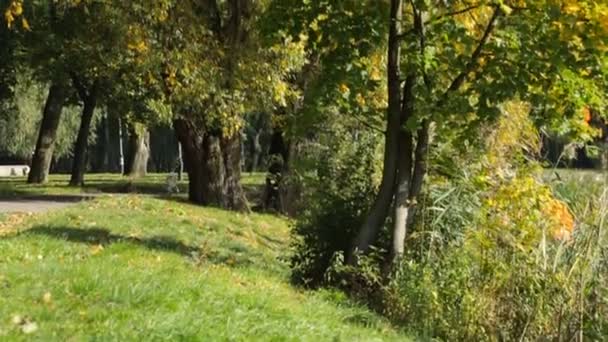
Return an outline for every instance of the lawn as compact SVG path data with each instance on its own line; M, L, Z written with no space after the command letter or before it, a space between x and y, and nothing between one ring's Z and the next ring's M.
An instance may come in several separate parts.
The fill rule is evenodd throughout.
M172 200L145 196L128 195L124 196L104 196L61 211L39 215L7 215L0 223L0 340L139 340L203 340L322 341L329 340L360 341L407 340L406 336L373 313L352 303L338 292L326 291L309 292L292 287L288 282L289 221L275 216L255 214L246 215L199 207ZM46 189L55 191L53 180ZM27 194L28 187L19 189Z
M0 178L0 196L6 196L51 195L73 195L103 193L129 193L162 194L166 193L166 182L167 174L157 173L159 174L150 174L141 178L132 178L116 174L91 174L85 176L85 187L72 187L68 186L70 175L51 175L47 183L38 185L26 184L26 177L12 177ZM247 190L251 190L263 184L265 175L264 173L244 173L242 180L243 187ZM182 195L187 193L188 186L187 175L184 175L184 179L178 183Z

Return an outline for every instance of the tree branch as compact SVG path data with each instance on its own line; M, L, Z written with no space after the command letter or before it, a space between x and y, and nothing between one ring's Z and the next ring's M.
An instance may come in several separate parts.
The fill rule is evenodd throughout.
M438 16L429 21L425 21L424 24L430 24L436 21L438 21L445 18L462 14L466 13L470 11L478 8L482 6L482 4L476 4L465 8L451 12L446 13Z
M420 23L423 25L433 24L433 23L445 18L458 15L463 14L483 6L482 4L476 4L465 8L451 12L445 13L429 20L426 20ZM402 40L408 36L417 32L417 30L415 27L411 29L398 36L399 39ZM416 16L417 16L415 9L413 16L415 21L417 20ZM415 8L413 3L411 3L413 9Z
M386 134L386 131L369 123L365 121L361 118L356 115L353 116L353 117L357 122L370 129L384 135Z
M487 43L495 27L497 19L501 14L501 9L497 6L494 11L478 44L465 68L453 81L447 90L444 94L443 98L448 98L447 97L449 93L458 90L466 80L468 76L473 70L477 64L482 53L483 49ZM444 99L440 102L446 101Z

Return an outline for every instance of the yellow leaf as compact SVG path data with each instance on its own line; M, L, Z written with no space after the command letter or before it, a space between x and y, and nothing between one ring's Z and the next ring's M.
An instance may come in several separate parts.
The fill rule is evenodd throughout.
M105 249L104 248L100 243L99 245L93 246L91 249L91 254L94 255L98 254Z
M350 92L350 88L345 84L341 84L339 87L339 91L343 94L348 94L346 93Z
M52 296L50 292L46 292L43 296L42 301L43 299L43 302L47 304L51 303L52 299Z
M29 24L27 20L28 19L22 18L22 26L25 30L30 31L31 29Z
M7 25L10 29L12 27L12 23L13 23L15 19L11 11L9 10L7 10L4 14L5 19L7 23Z

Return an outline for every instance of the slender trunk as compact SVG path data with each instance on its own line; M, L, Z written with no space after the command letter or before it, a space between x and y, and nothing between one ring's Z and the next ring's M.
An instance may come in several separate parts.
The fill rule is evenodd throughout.
M373 206L369 213L354 242L354 249L348 257L349 264L357 264L357 253L365 253L376 238L387 217L393 199L397 170L397 164L399 149L399 140L401 105L401 85L400 58L401 50L399 36L402 30L402 18L403 0L391 0L391 10L388 55L388 98L389 104L387 114L387 126L385 139L384 166L381 185Z
M407 232L407 225L410 212L410 191L412 184L412 165L413 161L412 157L414 144L412 135L410 131L406 129L406 123L412 116L414 112L414 106L413 87L416 80L416 76L412 74L407 77L403 92L403 99L402 103L398 153L399 156L397 177L397 181L395 185L395 200L394 211L393 234L393 242L392 253L393 259L398 259L403 255L405 248L405 240Z
M123 128L122 121L120 117L118 117L118 126L119 146L119 162L120 174L123 175L125 174L125 161L124 154L123 133Z
M84 102L80 126L76 142L74 148L74 153L71 176L70 183L69 181L70 186L82 186L84 183L84 175L86 170L88 146L88 141L95 109L97 104L98 82L96 81L87 95L82 97L83 103Z
M428 157L428 150L430 142L430 122L425 121L418 133L415 157L415 163L412 178L409 197L409 209L406 224L406 232L410 232L416 222L415 220L418 208L418 198L421 192L425 177L427 173Z
M66 89L60 85L54 84L51 85L44 109L41 125L34 155L32 159L31 168L28 178L28 183L43 183L47 181L55 143L58 128L66 94Z
M127 174L131 177L144 177L147 173L147 167L150 154L150 132L146 129L140 132L139 133L136 127L131 127L129 139L129 160L127 166Z
M180 181L183 179L184 165L182 148L181 143L178 142L178 180Z
M287 166L289 157L289 148L285 141L282 129L275 129L272 135L269 153L269 163L268 172L266 178L266 184L264 194L264 201L263 205L266 210L273 209L279 212L283 212L285 208L283 204L281 189L283 179L287 170Z
M108 113L105 113L103 119L103 141L101 162L100 169L103 172L108 172L110 169L110 160L109 156L110 140L110 127L109 122Z
M252 153L252 160L250 166L250 172L256 172L258 169L259 163L262 153L262 146L260 142L261 135L262 133L262 129L261 129L256 132L256 133L253 140Z

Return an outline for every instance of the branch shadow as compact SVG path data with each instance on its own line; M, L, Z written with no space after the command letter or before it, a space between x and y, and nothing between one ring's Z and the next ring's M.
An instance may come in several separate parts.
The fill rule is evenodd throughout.
M23 232L22 234L48 236L53 238L92 245L107 245L119 242L124 242L155 251L170 252L189 257L200 255L204 252L198 247L188 245L171 237L165 236L158 236L143 238L131 236L125 236L111 233L108 229L99 228L91 229L84 229L69 227L56 227L38 226Z
M139 247L154 251L173 253L190 259L197 264L201 264L205 262L209 262L213 264L220 264L232 267L241 267L250 266L254 263L255 253L242 246L232 245L227 245L218 250L206 249L196 246L190 245L169 236L161 236L143 237L127 236L113 233L109 230L104 228L99 228L85 229L73 227L36 226L20 233L19 235L39 235L76 243L81 243L93 246L98 245L108 246L115 243L126 243Z

